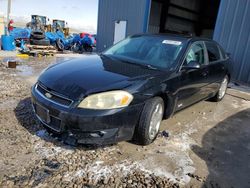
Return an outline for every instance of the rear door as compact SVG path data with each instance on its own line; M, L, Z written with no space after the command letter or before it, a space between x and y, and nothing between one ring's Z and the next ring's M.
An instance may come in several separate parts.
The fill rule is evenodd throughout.
M195 61L199 63L201 67L198 69L192 69L188 70L184 69L181 68L179 74L179 87L177 95L177 103L176 110L179 110L188 106L196 102L197 102L206 97L207 94L206 87L208 84L209 69L208 68L206 50L205 45L203 41L197 41L199 42L194 42L188 49L182 66L184 65L188 65L191 61Z
M208 88L210 93L215 93L217 92L221 82L224 77L226 73L226 69L225 64L227 60L226 61L226 57L220 49L220 48L215 42L211 41L207 41L205 42L208 59L209 75L209 80L210 84Z

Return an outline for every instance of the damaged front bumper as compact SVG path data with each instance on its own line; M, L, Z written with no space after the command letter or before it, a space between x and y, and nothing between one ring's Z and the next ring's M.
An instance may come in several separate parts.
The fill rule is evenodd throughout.
M74 107L67 107L53 102L37 91L35 85L32 89L32 104L36 115L43 125L50 130L56 133L61 135L69 144L79 143L86 144L92 144L99 145L115 143L121 141L126 141L132 139L135 127L138 122L139 118L143 105L143 104L136 105L132 105L124 108L119 109L105 110L98 110L82 109Z

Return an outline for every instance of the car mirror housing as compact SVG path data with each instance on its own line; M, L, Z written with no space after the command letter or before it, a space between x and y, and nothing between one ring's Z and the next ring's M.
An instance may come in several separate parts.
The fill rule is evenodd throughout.
M187 70L192 69L200 69L200 67L201 67L199 62L195 61L190 61L187 65L183 65L182 68L183 69Z

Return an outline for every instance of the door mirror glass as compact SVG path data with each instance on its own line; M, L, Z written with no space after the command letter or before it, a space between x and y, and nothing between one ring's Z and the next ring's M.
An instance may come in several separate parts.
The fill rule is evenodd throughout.
M190 69L199 69L201 67L199 62L193 60L189 62L189 63L182 66L182 69L187 69L185 70Z

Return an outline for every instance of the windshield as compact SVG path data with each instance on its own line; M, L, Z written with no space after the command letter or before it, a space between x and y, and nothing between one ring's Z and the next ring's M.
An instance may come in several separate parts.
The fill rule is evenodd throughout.
M130 37L116 44L106 51L104 55L115 57L119 59L134 63L153 66L163 68L168 68L175 64L177 58L183 46L182 42L177 40L165 39L161 36L147 36L136 36Z

